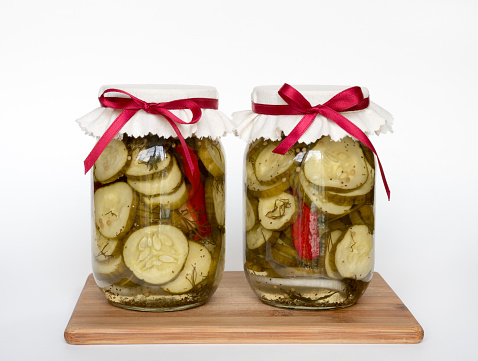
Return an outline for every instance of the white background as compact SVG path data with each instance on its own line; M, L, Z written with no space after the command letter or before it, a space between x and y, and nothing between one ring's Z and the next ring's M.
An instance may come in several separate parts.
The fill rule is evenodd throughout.
M248 359L387 360L476 360L478 282L476 277L478 252L477 217L477 126L478 2L462 0L448 1L282 1L213 1L89 1L2 1L0 7L0 147L2 156L0 205L0 359L5 360L108 360L155 359L178 360ZM215 345L69 346L63 339L63 333L90 269L90 177L83 175L83 161L95 141L84 135L74 121L97 106L97 91L102 84L129 83L168 83L214 85L220 91L220 107L226 114L250 108L250 92L255 85L284 84L339 84L367 86L372 100L395 115L395 133L371 138L384 165L393 196L389 203L377 178L376 267L425 329L425 339L419 345ZM228 170L226 270L242 270L241 205L243 142L228 135L223 143L227 151Z

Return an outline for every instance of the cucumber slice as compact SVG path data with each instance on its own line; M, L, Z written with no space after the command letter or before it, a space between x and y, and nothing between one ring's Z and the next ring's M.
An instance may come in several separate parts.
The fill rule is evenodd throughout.
M288 171L293 167L296 154L293 148L291 149L284 155L273 153L273 151L280 142L268 142L266 146L262 147L259 153L253 162L254 164L254 171L258 181L265 184L274 184L282 180L283 177L288 177Z
M343 231L338 229L324 234L323 238L325 241L325 268L327 275L331 278L336 279L340 279L342 278L338 272L335 262L336 246L338 242L342 237Z
M209 173L215 177L219 177L225 175L225 159L221 144L219 141L215 140L214 141L207 138L202 138L204 139L197 140L198 154L200 159Z
M324 194L324 190L312 183L307 180L302 170L299 174L300 193L308 204L314 204L318 211L322 212L329 216L339 216L347 213L352 207L352 205L338 205L334 203L327 201Z
M280 234L279 232L275 232L268 230L264 228L259 224L255 225L250 231L246 232L246 244L248 249L257 249L267 242L274 243L277 239Z
M117 182L110 185L98 189L94 194L95 223L100 233L107 238L119 238L126 234L131 228L134 222L137 203L137 196L131 187L126 182Z
M113 139L104 150L97 160L94 165L94 176L96 180L103 184L109 183L119 178L124 174L124 170L128 167L131 159L128 155L128 151L125 145L121 140Z
M204 246L192 241L188 241L189 247L189 253L187 257L183 268L176 279L161 287L164 291L175 294L181 294L189 291L207 278L212 260L211 254Z
M174 192L181 184L182 180L182 174L180 169L174 157L173 160L173 164L170 170L168 171L159 172L154 178L146 180L139 180L128 178L127 183L138 192L145 195L150 196L161 194L166 194Z
M368 175L368 171L364 155L359 143L347 136L338 142L332 141L327 135L318 140L314 147L308 152L305 159L303 168L305 176L309 181L318 186L325 187L342 192L352 190L361 186L367 181Z
M111 239L104 237L96 228L96 236L92 243L92 249L93 255L96 261L101 262L105 261L112 257L121 253L118 239Z
M105 287L112 283L116 282L124 277L129 272L125 265L123 261L123 257L120 255L115 257L111 257L101 262L94 259L92 265L95 278L100 286L101 287Z
M168 282L177 277L183 267L188 254L188 242L183 233L177 228L169 225L161 224L139 229L131 234L126 241L123 250L124 261L127 267L133 272L136 277L145 281L151 284L163 284Z
M132 160L130 165L125 172L126 176L130 178L142 178L150 176L163 171L167 171L172 164L172 156L166 151L165 147L159 145L134 149L131 156Z
M224 179L221 177L208 177L205 182L205 199L206 205L207 217L212 226L221 226L221 227L225 225L225 204L224 183Z
M284 192L280 194L272 197L259 199L258 209L258 213L261 224L265 229L280 231L286 228L290 225L295 222L299 211L298 207L298 203L295 197L289 193Z
M257 211L258 201L256 198L250 197L246 194L246 203L245 208L246 212L245 217L245 226L246 232L251 230L254 226L257 223L258 219Z
M253 164L249 156L246 163L246 177L247 187L250 193L255 197L260 198L271 197L279 194L283 192L289 188L291 183L289 177L284 177L280 178L277 182L273 184L267 185L262 184L256 177Z
M178 188L178 189L170 193L166 194L161 194L153 196L144 196L142 199L145 204L150 207L155 207L160 206L168 208L172 210L180 207L187 201L188 197L188 190L185 182L183 180Z
M366 162L368 172L368 176L366 182L361 186L349 192L345 193L339 193L331 191L326 191L324 194L327 201L332 202L338 205L354 204L358 204L363 203L368 196L369 192L373 191L375 180L375 171L370 164Z
M374 257L373 244L373 234L371 233L366 225L354 225L347 230L341 241L337 244L335 256L335 264L338 271L343 278L350 278L358 280L363 280L372 273Z
M359 214L360 213L361 217L364 222L364 224L368 226L371 233L372 232L373 234L374 228L374 210L373 205L369 204L365 204L358 209Z
M299 257L295 248L289 246L279 240L273 245L273 246L267 249L267 253L266 258L272 265L274 269L278 272L280 271L280 268L274 267L274 263L275 263L281 266L290 267L298 267L300 257Z

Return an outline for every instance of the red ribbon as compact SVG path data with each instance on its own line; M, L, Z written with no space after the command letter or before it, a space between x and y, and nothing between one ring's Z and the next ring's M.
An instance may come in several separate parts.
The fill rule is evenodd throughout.
M389 200L390 200L390 192L380 160L374 147L364 132L353 123L338 112L362 110L368 107L369 103L369 98L364 96L360 87L351 87L339 93L323 104L312 106L306 98L298 91L288 84L284 84L278 92L281 97L288 105L273 105L252 103L252 110L256 113L270 115L304 115L304 116L285 139L274 149L273 153L285 154L300 138L306 131L319 114L334 122L349 134L363 143L376 155L385 189Z
M84 162L85 168L85 174L89 171L103 151L115 136L121 129L139 110L143 110L147 113L161 115L166 119L175 131L184 149L186 149L186 156L190 169L194 169L190 154L184 139L176 123L181 124L194 124L198 122L202 114L201 108L206 109L218 109L218 100L210 98L194 98L182 99L161 103L148 103L124 91L117 89L106 89L99 98L100 103L104 107L123 110L99 140L90 153ZM174 109L189 109L192 113L192 119L189 123L182 120L171 112L169 112ZM104 97L108 92L115 92L127 95L130 98L112 97Z

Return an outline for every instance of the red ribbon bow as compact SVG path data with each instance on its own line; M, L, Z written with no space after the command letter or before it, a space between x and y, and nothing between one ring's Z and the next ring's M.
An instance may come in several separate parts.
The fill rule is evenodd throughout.
M201 108L206 109L218 109L218 100L209 98L194 98L182 99L161 103L148 103L124 91L117 89L106 89L99 98L100 103L104 107L123 110L99 140L90 153L84 162L85 168L85 174L89 171L103 151L115 136L121 129L139 110L143 110L147 113L161 115L166 119L175 131L184 149L186 149L186 156L188 164L191 170L194 170L193 163L184 139L176 123L181 124L194 124L198 122L202 114ZM169 112L174 109L189 109L192 113L192 119L189 123L182 120L171 112ZM112 97L104 97L108 92L115 92L127 95L130 98Z
M272 151L279 154L285 154L300 138L310 126L318 114L322 115L334 122L349 134L363 143L376 155L382 178L389 201L390 199L390 192L380 160L376 151L372 144L364 132L353 123L338 112L358 110L366 109L369 104L369 98L364 96L360 87L351 87L339 93L323 104L312 106L306 98L298 91L288 84L284 84L278 92L281 97L288 105L273 105L252 103L252 109L255 113L271 115L304 115L304 116L285 139Z

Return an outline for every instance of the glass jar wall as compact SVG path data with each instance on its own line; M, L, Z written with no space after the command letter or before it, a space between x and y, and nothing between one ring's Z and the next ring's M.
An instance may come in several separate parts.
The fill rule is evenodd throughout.
M147 311L171 311L194 307L206 303L217 287L224 268L225 214L225 170L224 155L221 143L210 138L199 139L194 137L186 139L186 150L177 139L152 135L136 138L125 135L122 140L114 139L96 161L93 174L94 191L93 200L93 225L92 250L94 275L97 283L110 303L123 308ZM192 161L192 169L187 161L186 152Z
M347 307L354 304L364 292L372 276L374 261L374 213L375 163L373 153L361 143L348 136L335 143L327 135L310 144L297 143L284 155L276 154L271 151L281 142L262 139L253 142L247 147L245 157L245 273L251 288L264 303L279 307L303 309L322 309Z

